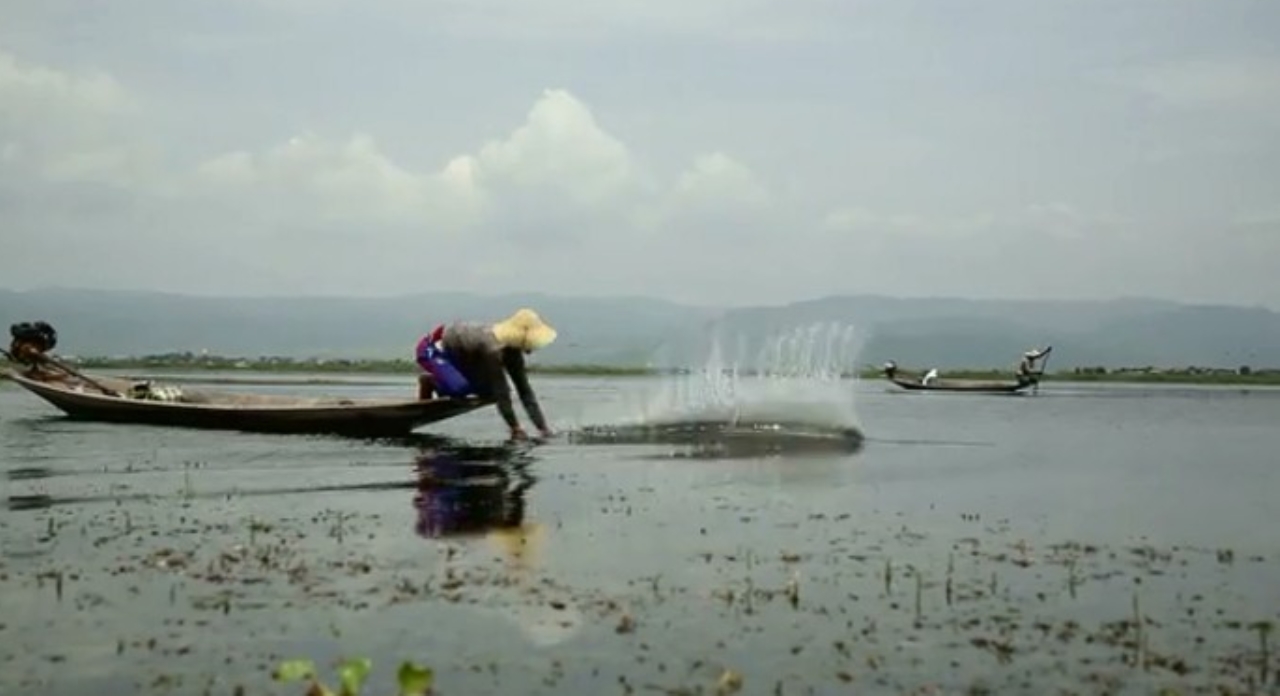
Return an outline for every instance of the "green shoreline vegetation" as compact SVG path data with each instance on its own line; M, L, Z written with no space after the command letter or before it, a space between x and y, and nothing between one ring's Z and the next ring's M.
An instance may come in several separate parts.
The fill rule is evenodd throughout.
M208 371L285 374L290 373L354 374L378 375L415 374L419 368L408 359L302 359L282 357L243 358L175 353L134 357L63 357L65 362L79 369L142 370L165 372ZM1045 374L1041 382L1091 382L1224 385L1280 385L1280 369L1186 367L1182 368L1131 367L1109 368L1099 366L1056 371ZM533 374L568 376L637 377L686 373L690 370L662 370L641 366L583 365L541 365L534 363L528 367ZM952 369L940 371L940 377L961 379L1012 380L1012 372L997 370ZM845 378L878 379L883 375L878 367L845 373ZM12 366L6 360L0 359L0 367Z

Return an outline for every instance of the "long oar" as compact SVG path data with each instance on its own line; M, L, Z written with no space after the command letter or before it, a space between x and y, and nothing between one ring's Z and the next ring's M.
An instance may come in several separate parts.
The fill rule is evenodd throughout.
M118 397L123 397L123 394L104 385L61 362L45 354L38 354L37 360L50 364L66 373L79 379L108 395ZM3 351L9 360L16 363L21 361L16 360L14 356L6 351Z
M1033 394L1038 395L1040 383L1047 371L1047 364L1051 358L1052 352L1045 356L1039 372L1039 376L1033 388Z

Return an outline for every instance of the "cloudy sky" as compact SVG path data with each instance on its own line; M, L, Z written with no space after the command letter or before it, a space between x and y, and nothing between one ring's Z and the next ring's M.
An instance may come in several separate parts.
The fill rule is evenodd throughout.
M0 0L0 286L143 288L210 294L381 294L452 289L650 295L703 303L777 302L838 293L1036 297L1147 296L1280 306L1280 2L1252 0L788 0L181 0Z

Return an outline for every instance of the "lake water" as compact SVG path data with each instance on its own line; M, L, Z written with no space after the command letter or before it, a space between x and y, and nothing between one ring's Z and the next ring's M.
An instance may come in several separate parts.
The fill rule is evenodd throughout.
M0 386L0 457L8 508L0 518L0 693L59 695L119 693L302 694L302 685L273 683L270 672L283 659L312 658L332 685L332 662L343 655L373 658L369 694L391 694L398 663L408 658L433 669L439 694L778 693L1158 693L1276 693L1279 637L1261 628L1280 619L1280 466L1280 390L1046 384L1035 397L899 393L875 381L843 383L867 439L860 452L752 458L690 458L661 445L503 444L504 427L491 408L423 430L437 436L398 444L75 423L11 384ZM622 418L655 380L534 377L545 408L560 429ZM410 394L410 380L376 379L369 384L253 387L263 391Z

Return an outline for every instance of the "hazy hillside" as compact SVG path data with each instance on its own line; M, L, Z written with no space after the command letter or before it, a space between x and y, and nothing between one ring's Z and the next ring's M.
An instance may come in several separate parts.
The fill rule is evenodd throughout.
M417 339L437 323L461 319L500 319L522 305L533 306L562 332L562 338L540 357L546 362L643 364L645 355L662 336L683 333L686 327L700 323L708 312L648 299L606 299L550 297L537 295L493 296L443 294L371 299L337 298L209 298L150 293L98 292L71 290L24 292L0 291L0 318L6 326L17 321L44 319L59 329L61 353L88 355L125 355L206 350L223 355L283 355L299 357L410 357Z
M698 365L705 360L711 335L720 335L730 355L740 348L754 356L777 333L825 321L854 326L863 346L855 360L862 365L892 359L909 366L1010 367L1026 347L1054 344L1053 368L1100 365L1211 366L1280 366L1280 315L1264 309L1181 305L1163 301L1058 302L895 298L871 296L831 297L780 306L714 310L643 298L572 298L532 294L497 296L445 293L389 298L204 298L155 293L54 290L19 292L0 290L0 318L5 324L38 318L52 322L60 331L62 354L121 355L205 350L222 355L257 355L379 357L409 356L418 336L437 322L461 318L498 319L519 306L534 306L560 329L562 338L537 359L544 363Z
M1151 300L1119 300L1107 302L1053 302L861 297L823 299L780 307L742 309L729 312L724 321L725 333L749 336L748 341L790 323L835 320L854 323L868 339L858 358L861 363L878 363L892 359L903 365L932 366L1012 367L1026 348L1050 344L1055 347L1051 367L1102 366L1280 366L1280 314L1263 309L1219 306L1190 306Z

